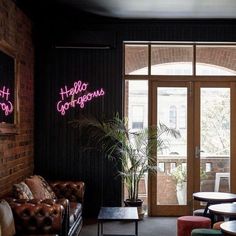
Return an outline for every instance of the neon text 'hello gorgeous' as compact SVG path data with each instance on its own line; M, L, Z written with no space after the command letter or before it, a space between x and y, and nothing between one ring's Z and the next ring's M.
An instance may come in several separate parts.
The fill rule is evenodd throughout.
M13 105L11 101L9 101L10 94L10 90L4 86L1 88L0 89L0 111L1 109L4 113L6 117L7 116L10 115L13 111Z
M88 83L83 82L79 80L79 81L74 82L74 86L70 88L66 86L60 89L60 99L57 103L57 111L61 113L61 115L65 115L66 111L77 106L81 107L79 108L84 108L85 104L90 101L94 99L105 95L105 92L103 88L98 89L91 92L88 92Z

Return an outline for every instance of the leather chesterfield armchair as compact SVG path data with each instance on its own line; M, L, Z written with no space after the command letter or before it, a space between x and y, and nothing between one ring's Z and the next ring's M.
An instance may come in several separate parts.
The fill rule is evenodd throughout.
M47 234L52 235L50 234L61 235L66 235L66 231L65 226L63 222L65 215L65 211L63 206L61 202L57 202L57 200L48 199L46 200L39 200L35 199L31 200L17 199L9 198L8 201L13 213L16 231L16 235L34 235L38 234L42 235ZM68 204L65 199L65 201L63 204Z
M75 236L79 235L82 225L82 209L85 187L84 182L80 181L64 181L46 182L41 176L35 175L18 184L13 185L13 197L6 199L11 207L13 213L16 231L16 235L50 235L71 236Z
M66 218L65 223L67 230L69 236L77 236L79 233L82 227L82 207L84 199L84 195L85 187L83 182L79 181L54 181L56 182L51 182L50 185L58 198L63 198L68 199L69 204L68 205L65 209Z

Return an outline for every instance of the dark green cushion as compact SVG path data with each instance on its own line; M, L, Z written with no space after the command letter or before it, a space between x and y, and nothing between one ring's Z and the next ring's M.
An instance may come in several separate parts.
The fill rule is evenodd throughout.
M217 236L221 236L224 234L219 230L211 229L199 228L197 229L193 229L191 233L191 236L209 236L213 235Z

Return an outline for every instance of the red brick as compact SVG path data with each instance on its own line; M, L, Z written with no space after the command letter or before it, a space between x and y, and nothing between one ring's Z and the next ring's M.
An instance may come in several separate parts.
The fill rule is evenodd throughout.
M25 14L22 13L11 0L0 0L0 41L9 48L16 52L18 68L18 73L19 85L18 89L19 101L19 116L18 118L19 122L17 125L19 134L8 136L0 136L0 197L11 191L12 184L18 182L33 173L33 123L34 117L33 110L33 99L28 98L33 98L34 94L33 90L34 66L34 50L32 40L32 24Z

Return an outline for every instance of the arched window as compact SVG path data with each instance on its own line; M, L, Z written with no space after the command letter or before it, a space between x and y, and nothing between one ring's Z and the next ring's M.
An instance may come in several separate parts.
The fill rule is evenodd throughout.
M169 63L165 63L153 65L151 67L152 74L157 75L189 75L192 69L191 68L192 66L192 62L171 62ZM236 75L236 71L230 69L225 67L210 64L202 63L196 63L197 68L198 72L197 75L232 75ZM130 75L134 75L138 74L141 75L145 75L148 67L144 67L129 73Z

